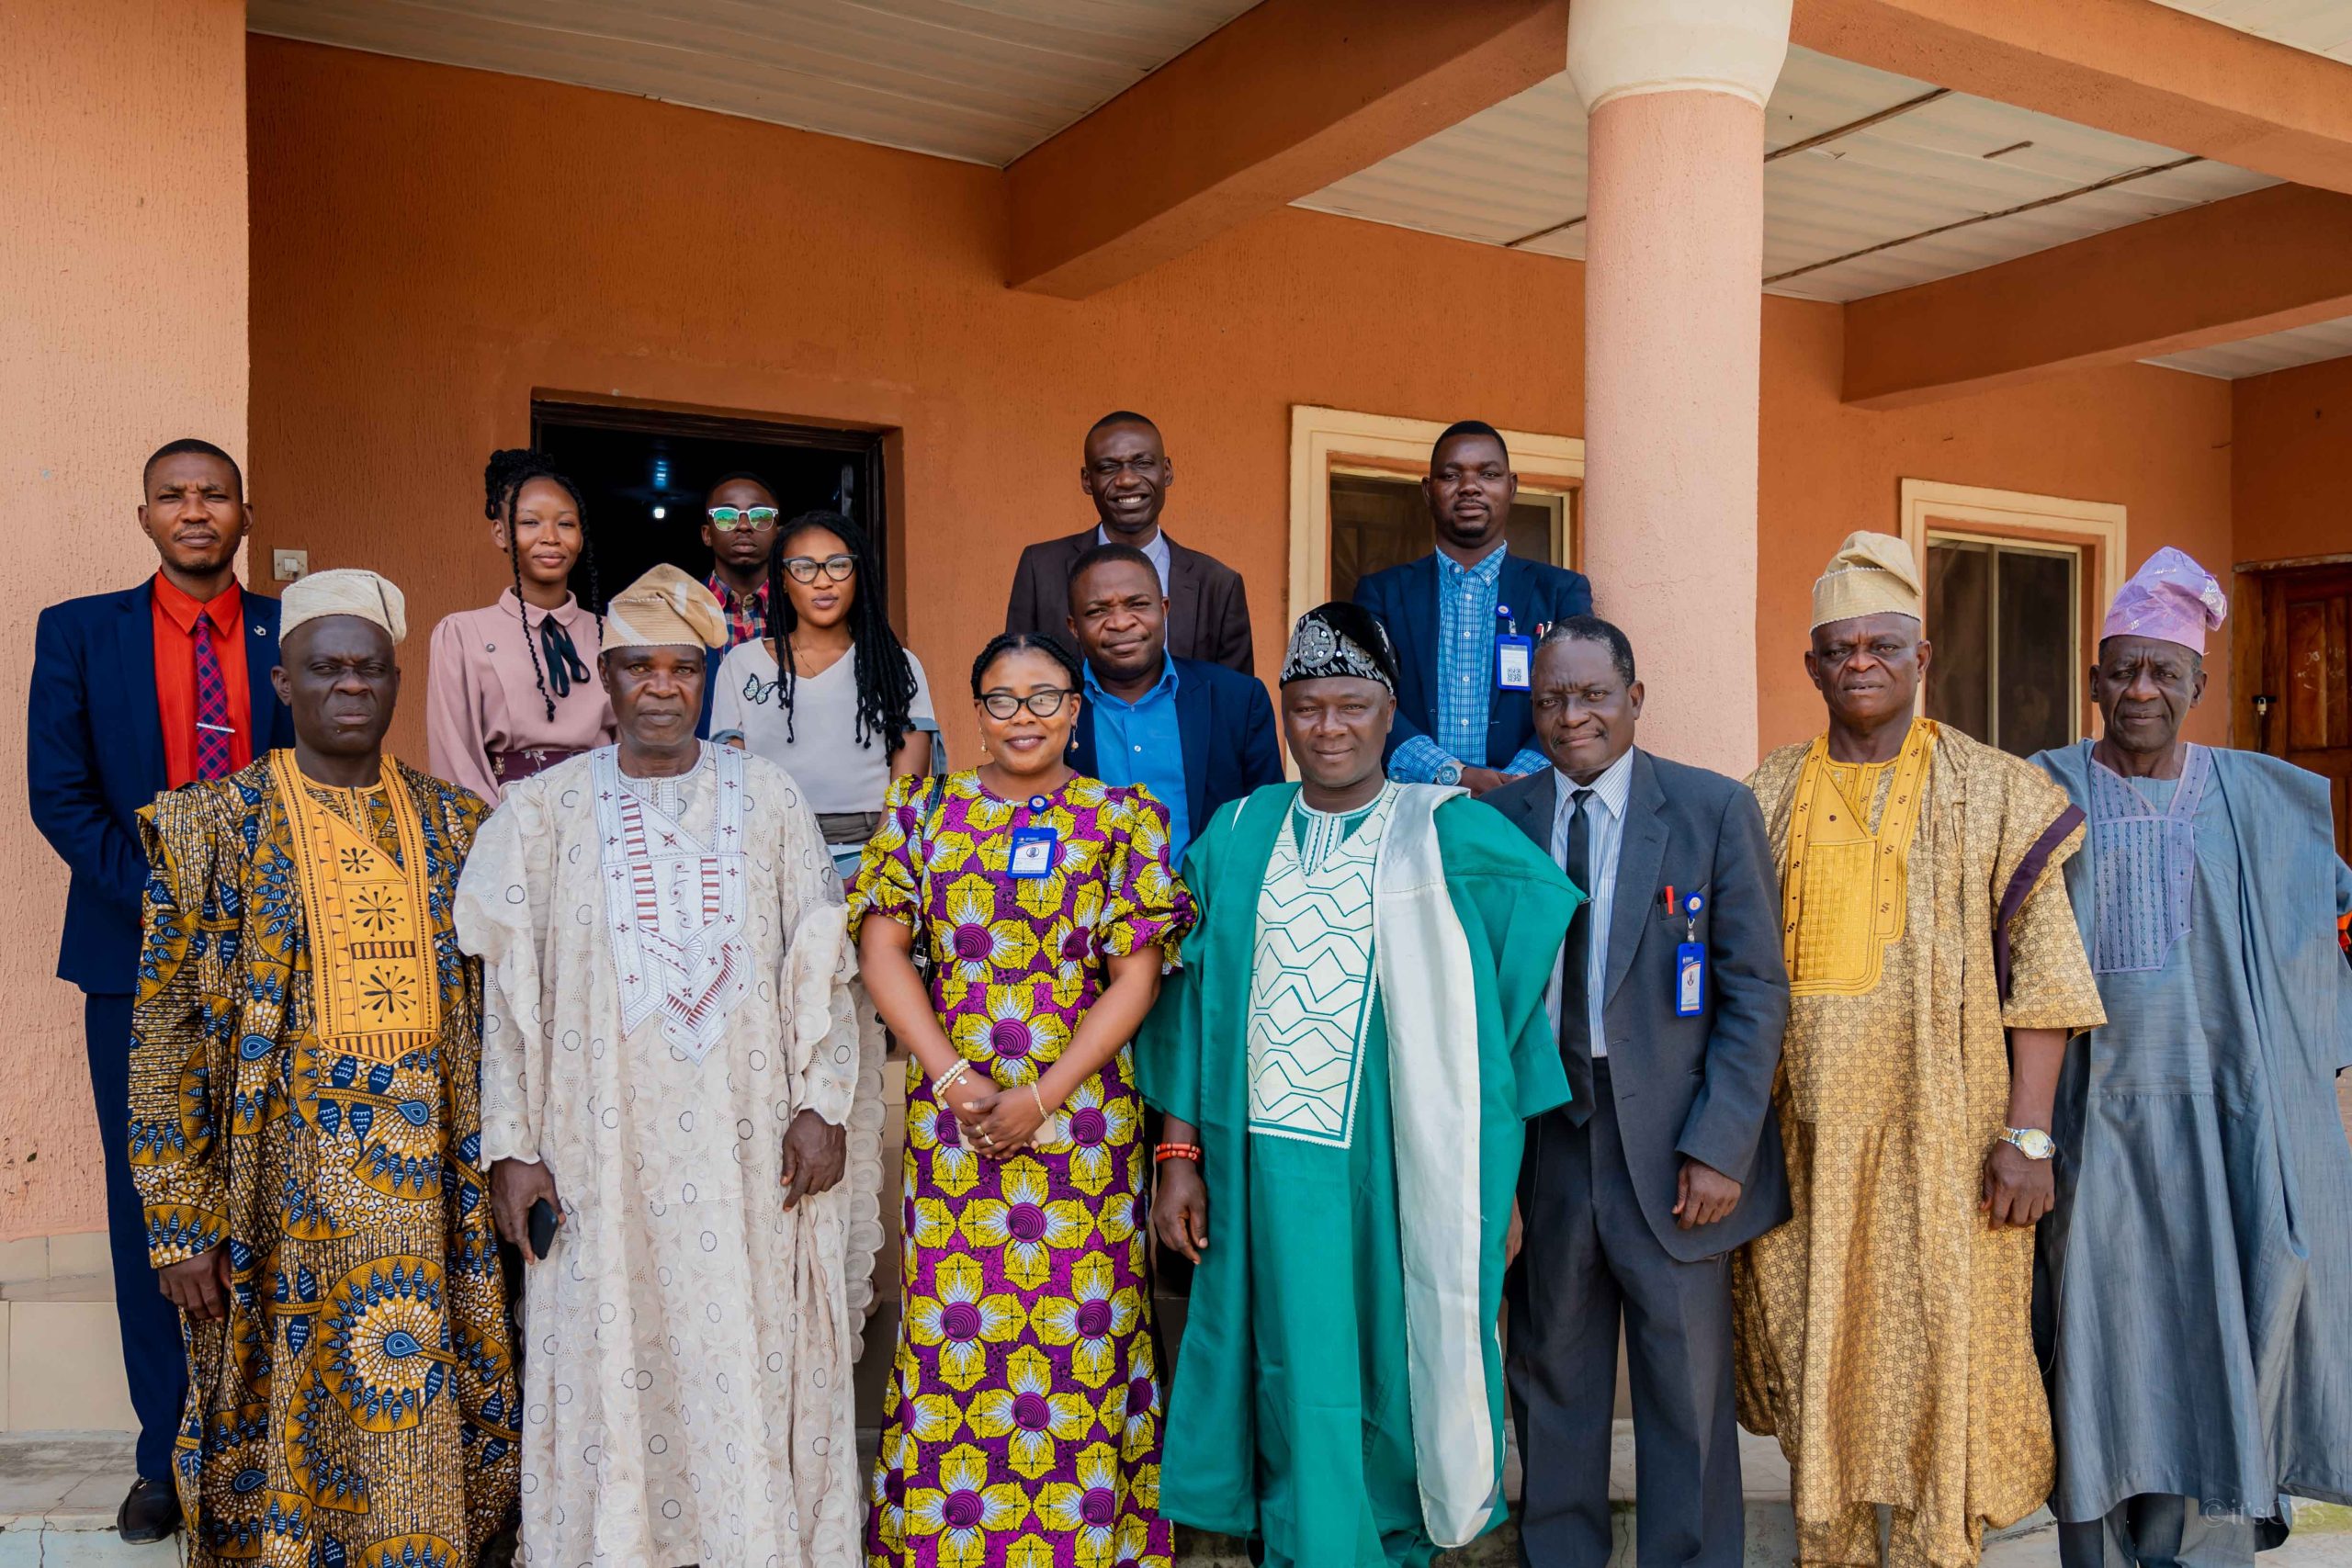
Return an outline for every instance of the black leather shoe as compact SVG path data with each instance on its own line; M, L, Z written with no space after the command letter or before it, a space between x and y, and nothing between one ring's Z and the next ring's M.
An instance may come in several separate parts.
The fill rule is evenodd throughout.
M181 1524L181 1509L173 1483L141 1477L134 1483L119 1511L117 1525L119 1538L128 1544L145 1544L162 1540L172 1535Z

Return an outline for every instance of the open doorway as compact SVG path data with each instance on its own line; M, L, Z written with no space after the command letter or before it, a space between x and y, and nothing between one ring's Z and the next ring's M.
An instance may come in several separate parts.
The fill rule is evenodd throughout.
M704 495L718 478L738 471L757 474L775 496L785 517L820 509L844 513L865 528L876 543L886 581L874 586L887 596L891 566L884 503L883 433L621 406L534 400L533 439L580 488L595 542L597 583L591 587L583 561L572 585L582 601L601 612L605 601L657 563L668 562L701 579L711 570L712 555L702 540Z

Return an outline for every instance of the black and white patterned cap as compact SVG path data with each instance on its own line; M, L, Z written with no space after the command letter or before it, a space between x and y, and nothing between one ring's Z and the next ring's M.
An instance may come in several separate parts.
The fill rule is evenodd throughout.
M1281 682L1338 677L1374 680L1395 693L1398 678L1398 662L1386 629L1374 613L1349 602L1331 602L1309 611L1298 620L1289 642L1280 677Z

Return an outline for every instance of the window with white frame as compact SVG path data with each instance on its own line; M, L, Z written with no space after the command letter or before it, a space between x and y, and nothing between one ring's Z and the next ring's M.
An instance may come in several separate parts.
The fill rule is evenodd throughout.
M1934 649L1925 693L1927 716L2020 757L2074 741L2083 734L2080 710L2087 657L2081 641L2083 552L2080 547L1930 529L1927 540L1927 630Z

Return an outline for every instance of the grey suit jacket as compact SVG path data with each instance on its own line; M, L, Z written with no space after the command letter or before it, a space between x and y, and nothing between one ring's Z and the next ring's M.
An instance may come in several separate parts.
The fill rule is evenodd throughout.
M1216 558L1170 538L1170 573L1166 647L1174 657L1220 664L1255 678L1253 646L1243 581L1237 572ZM1069 582L1074 564L1097 543L1095 526L1079 534L1025 546L1017 565L1008 602L1006 631L1049 635L1078 652L1068 625Z
M1760 809L1747 786L1721 774L1653 757L1635 750L1608 941L1604 1024L1611 1092L1633 1178L1648 1224L1668 1254L1686 1262L1728 1251L1787 1220L1791 1211L1782 1146L1771 1097L1789 1008L1776 865ZM1696 934L1709 948L1705 1007L1695 1018L1677 1018L1673 1010L1677 946L1686 938L1683 917L1668 913L1661 899L1668 886L1707 897ZM1686 1156L1744 1182L1743 1197L1724 1221L1685 1232L1672 1214L1680 1162ZM1547 769L1485 795L1550 856L1559 774Z

